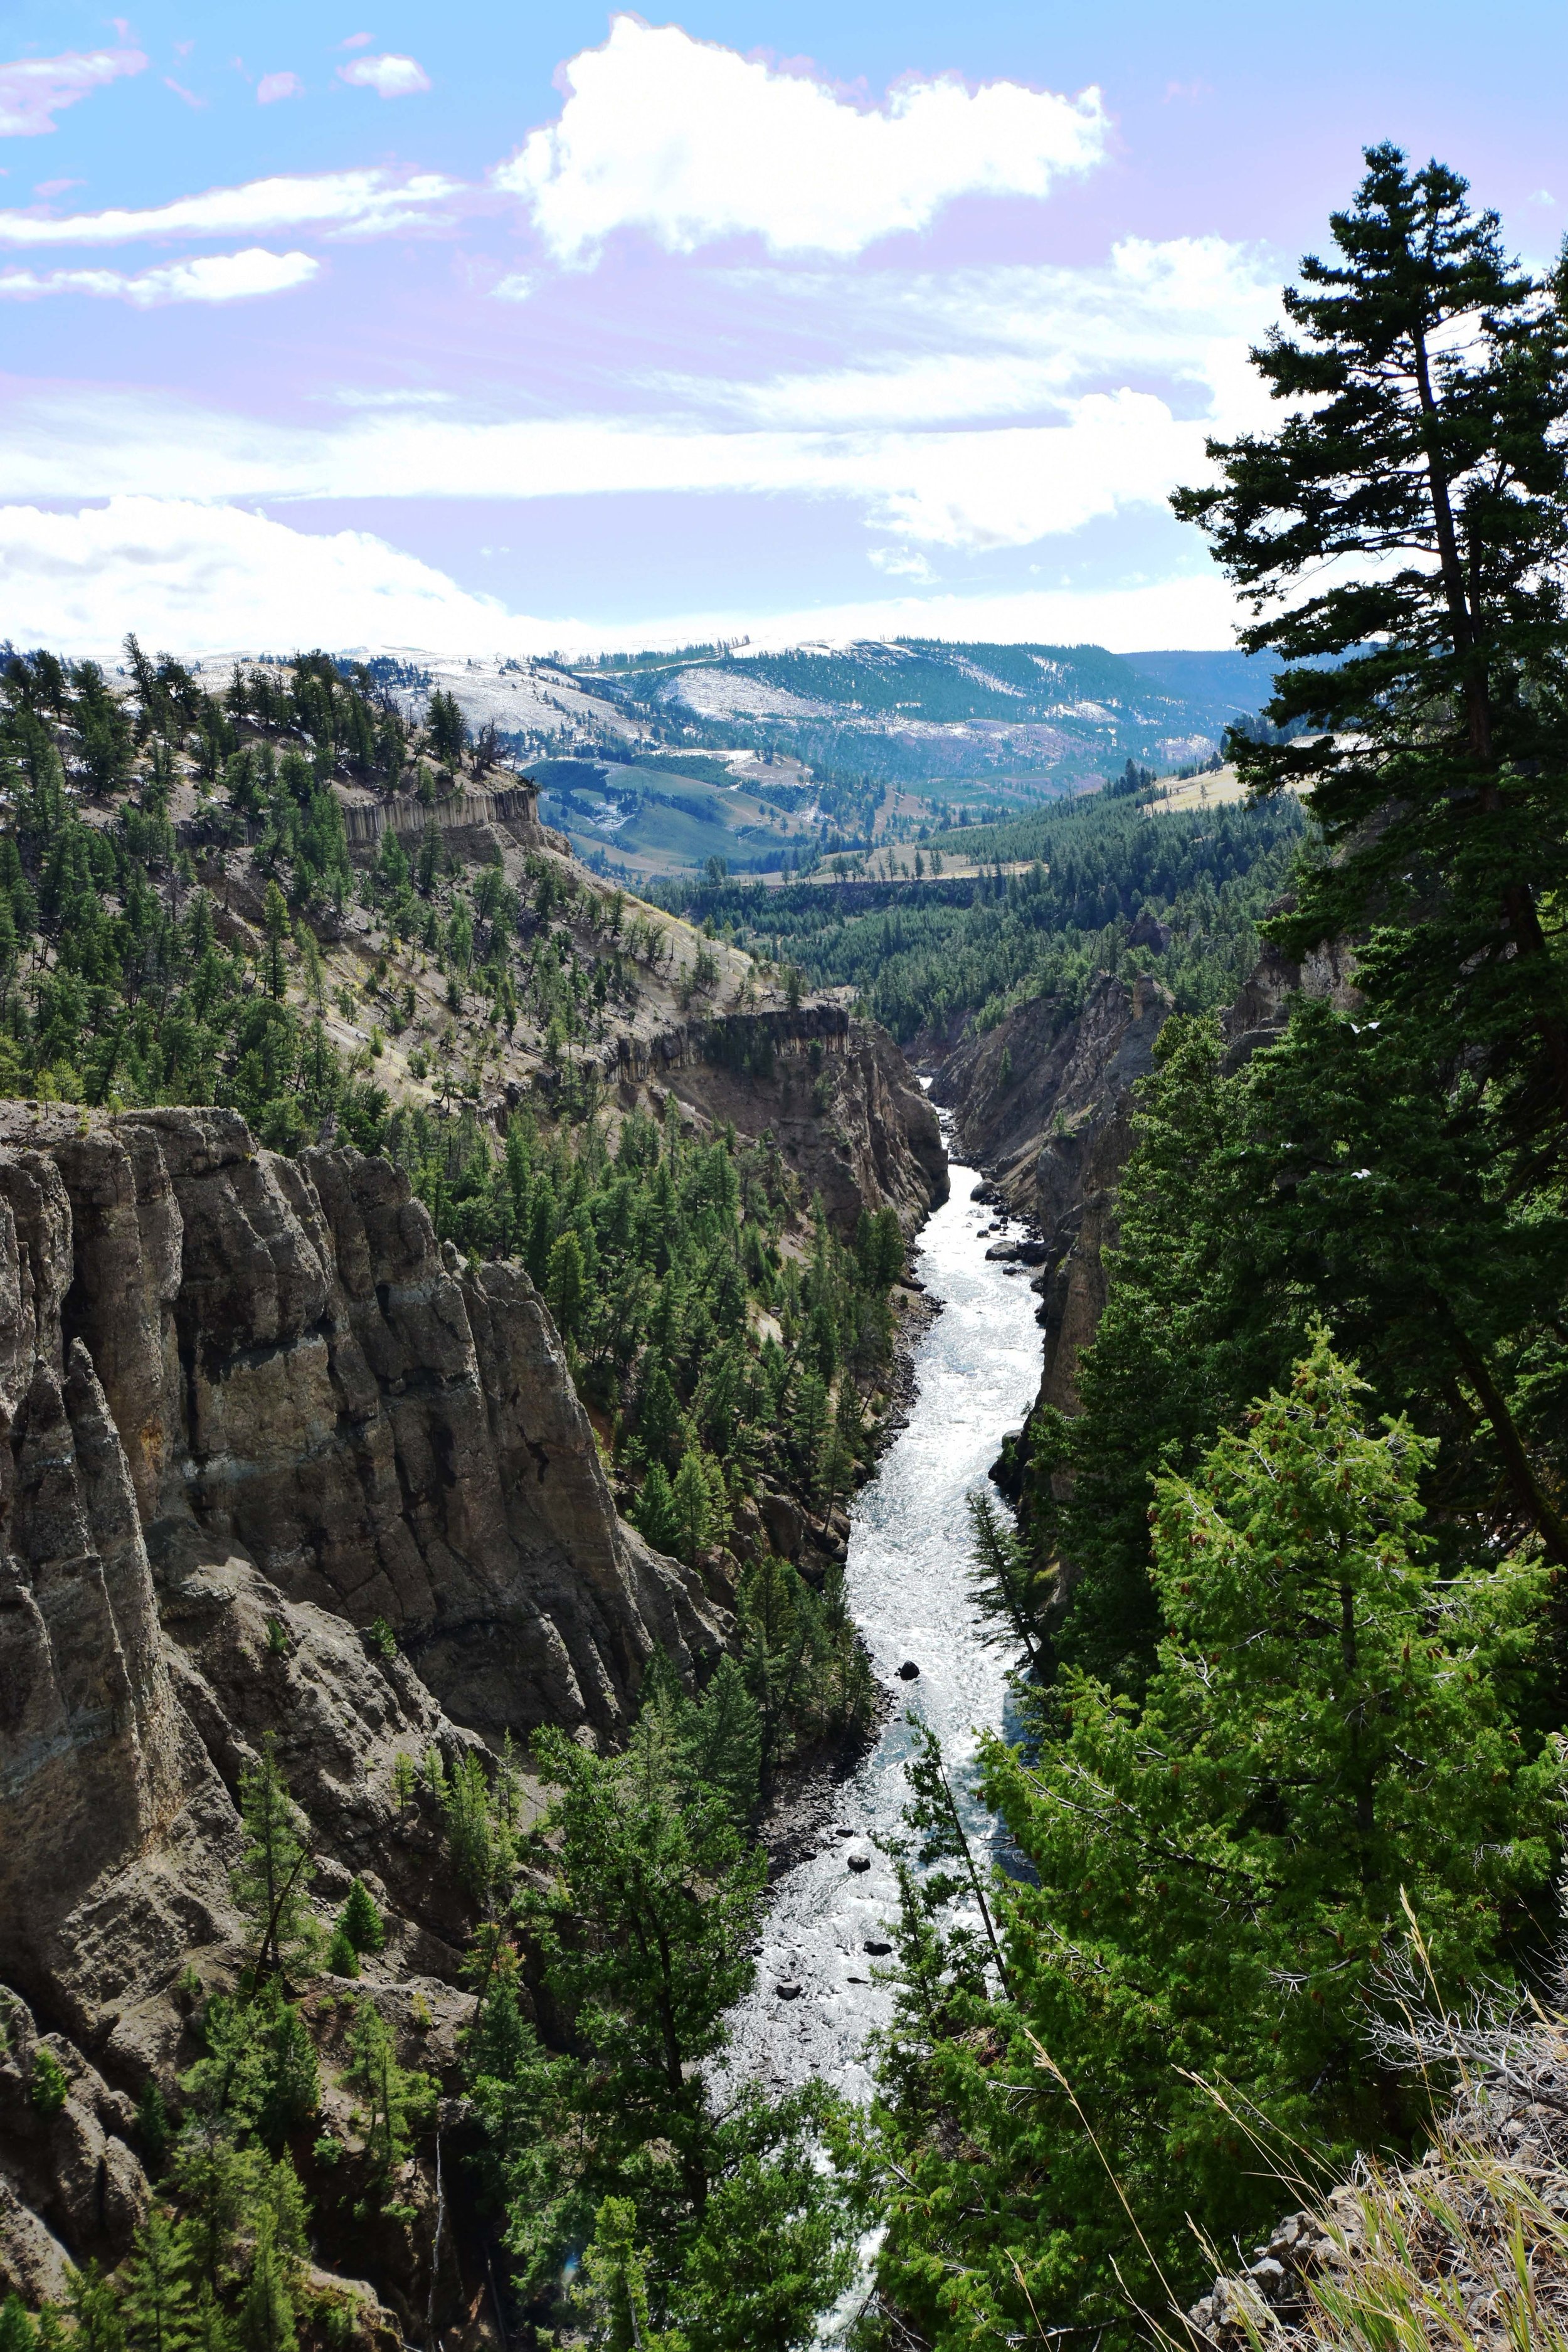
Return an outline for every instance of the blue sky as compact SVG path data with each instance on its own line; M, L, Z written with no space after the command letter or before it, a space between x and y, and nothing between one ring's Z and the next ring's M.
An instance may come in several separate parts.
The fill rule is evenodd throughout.
M489 653L747 632L756 638L861 633L1094 639L1118 646L1227 643L1233 613L1201 543L1164 511L1167 488L1201 469L1203 435L1261 420L1245 348L1276 315L1279 280L1354 184L1363 144L1386 136L1463 169L1528 257L1547 258L1567 226L1563 10L1384 1L1299 6L712 5L646 19L595 7L161 5L121 19L52 0L0 15L0 303L5 430L0 441L0 635L106 647L128 627L179 648L395 644Z

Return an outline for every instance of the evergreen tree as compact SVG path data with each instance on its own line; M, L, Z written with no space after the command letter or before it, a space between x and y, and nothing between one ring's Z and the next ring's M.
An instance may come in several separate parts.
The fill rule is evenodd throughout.
M36 2352L37 2330L18 2294L13 2291L0 2304L0 2352Z
M81 2269L68 2272L68 2301L73 2322L76 2352L126 2352L125 2332L118 2298L96 2262L89 2262Z
M234 1900L250 1923L251 1959L256 1976L282 1975L291 1967L307 1965L314 1950L317 1932L306 1901L313 1871L307 1843L309 1823L290 1797L277 1763L275 1737L267 1733L258 1762L242 1769L240 1783L241 1814L247 1843L232 1883Z
M258 2219L248 2272L237 2310L237 2336L245 2352L297 2352L298 2340L291 2262L281 2242L276 2216L264 2210Z
M1215 2243L1252 2231L1279 2200L1267 2162L1240 2162L1239 2115L1277 2161L1342 2169L1356 2148L1407 2143L1422 2103L1382 2071L1362 2031L1365 2006L1411 1905L1447 1998L1485 1981L1552 1871L1563 1768L1553 1747L1532 1756L1510 1724L1503 1695L1541 1624L1544 1576L1522 1562L1437 1580L1416 1492L1428 1448L1400 1421L1363 1426L1359 1382L1320 1334L1290 1381L1213 1447L1196 1479L1167 1475L1156 1486L1155 1575L1165 1633L1142 1711L1079 1673L1042 1695L1029 1753L986 1743L981 1792L1004 1818L1031 1872L993 1883L1009 1999L984 1999L961 1967L926 2006L924 2039L893 2059L877 2132L889 2217L884 2289L929 2341L961 2341L964 2330L1104 2326L1107 2345L1132 2341L1128 2302L1152 2302L1199 2280L1192 2222ZM1111 2175L1140 2218L1134 2242ZM974 2165L986 2167L986 2199L972 2198Z
M1471 209L1466 182L1436 162L1415 173L1396 147L1368 149L1366 173L1349 209L1331 215L1332 258L1306 257L1283 302L1295 336L1277 331L1253 359L1266 383L1292 413L1274 434L1209 445L1222 478L1215 488L1177 493L1176 513L1208 529L1218 558L1259 615L1241 642L1287 657L1267 715L1284 731L1305 720L1323 732L1283 742L1235 740L1240 771L1260 791L1309 781L1328 854L1306 874L1298 908L1279 932L1303 952L1325 940L1370 934L1359 960L1380 994L1420 1018L1448 1053L1484 1054L1523 1134L1554 1133L1568 1115L1568 991L1562 948L1543 910L1568 885L1561 669L1568 522L1568 278L1537 285L1504 255L1496 215Z
M736 1823L747 1823L755 1809L759 1794L762 1750L762 1726L757 1707L738 1662L726 1653L715 1669L699 1707L693 1711L688 1737L693 1768L700 1781L722 1795Z
M1021 1648L1030 1668L1037 1663L1040 1652L1041 1575L1028 1544L1006 1521L984 1490L973 1490L966 1498L973 1541L973 1563L969 1580L971 1595L977 1609L994 1629L987 1638L1015 1650Z
M385 1923L363 1880L357 1875L353 1882L338 1923L356 1954L369 1954L380 1951L386 1942Z
M412 2132L423 2124L431 2104L431 2084L419 2074L398 2064L391 2032L369 1999L362 1997L356 2003L350 2041L352 2057L347 2078L361 2091L366 2116L363 2131L365 2158L374 2178L384 2187L408 2157Z
M128 2352L190 2352L194 2342L191 2287L180 2233L167 2214L155 2204L138 2229L121 2282L121 2307Z

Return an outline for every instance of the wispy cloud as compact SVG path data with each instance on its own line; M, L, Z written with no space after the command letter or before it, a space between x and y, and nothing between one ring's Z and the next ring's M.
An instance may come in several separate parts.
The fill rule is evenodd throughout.
M302 94L304 86L299 75L289 69L263 75L258 83L256 94L258 104L266 105Z
M423 68L414 58L395 53L357 57L338 70L339 79L352 86L371 89L384 100L429 91L433 84Z
M116 498L103 507L67 515L26 505L0 506L0 556L16 635L79 652L103 652L120 644L127 628L185 652L283 648L299 642L463 653L593 652L625 641L680 643L749 631L758 646L907 634L1044 642L1096 642L1124 650L1152 645L1221 646L1233 642L1235 600L1216 571L1095 593L1059 589L978 597L905 593L759 617L754 609L715 608L599 625L558 614L544 619L513 613L368 532L300 533L265 515L192 500Z
M0 63L0 137L34 136L55 131L54 115L120 77L144 71L149 60L138 48L121 47Z
M302 252L279 254L257 247L232 254L202 257L130 275L106 269L72 269L47 272L0 271L0 298L28 299L70 294L122 300L139 309L184 302L221 303L278 293L306 284L319 273L320 262Z
M773 250L853 255L880 237L925 226L945 204L970 194L1045 196L1059 175L1085 171L1101 159L1108 125L1097 89L1071 98L1000 81L972 89L954 78L897 84L879 109L843 100L821 81L777 69L669 26L656 28L623 15L602 47L579 54L562 71L569 93L557 123L532 132L518 154L496 173L497 184L526 199L541 234L558 260L580 262L618 227L639 226L671 251L689 252L714 239L756 234Z
M331 232L360 236L393 233L428 222L434 210L462 192L460 184L431 173L403 174L382 169L358 169L323 174L272 177L233 187L220 187L155 207L114 209L55 218L17 211L0 212L0 244L19 247L102 245L172 236L216 236L264 233L313 226Z
M1205 420L1179 418L1156 396L1125 390L1079 398L1055 425L918 432L720 432L589 416L492 422L447 411L369 410L324 429L271 425L153 395L55 391L11 404L0 446L0 495L73 499L133 494L291 499L440 497L491 500L653 492L785 494L841 499L858 509L869 525L910 544L965 549L1025 545L1128 507L1161 505L1173 482L1203 473Z

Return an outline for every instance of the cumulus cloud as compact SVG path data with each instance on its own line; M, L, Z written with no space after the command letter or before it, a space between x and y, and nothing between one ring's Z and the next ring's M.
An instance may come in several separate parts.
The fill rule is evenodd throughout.
M432 173L402 174L378 167L309 175L281 175L230 187L219 187L159 206L139 209L119 208L53 218L16 212L0 212L0 244L19 247L110 244L171 236L211 236L265 233L310 226L342 235L372 236L399 232L428 222L442 205L461 192L461 184Z
M579 54L563 70L568 95L557 123L536 131L496 176L499 185L525 198L547 246L563 262L584 260L617 227L640 226L670 250L687 252L718 238L754 233L774 250L854 255L876 239L924 226L947 202L970 194L1044 197L1058 175L1087 170L1102 157L1107 124L1098 89L1071 98L999 81L972 90L955 78L899 83L878 109L844 101L821 81L777 70L671 26L654 27L623 15L602 47Z
M291 97L302 95L303 84L300 77L292 71L280 71L263 75L257 85L257 100L258 104L268 105Z
M56 130L55 115L115 79L142 72L149 61L139 49L124 47L0 63L0 136L35 136Z
M102 268L49 271L0 271L0 298L29 299L66 293L123 300L140 309L181 302L221 303L285 291L310 281L319 273L320 262L300 251L279 254L258 247L230 254L208 256L156 268L131 276Z
M175 499L121 499L101 509L64 515L21 505L0 507L0 570L6 579L8 622L20 641L54 644L71 651L103 651L134 627L150 642L197 652L243 646L263 648L307 643L522 651L559 642L547 629L461 590L450 578L370 534L352 530L315 537L243 510Z
M69 515L23 505L0 506L0 556L14 636L78 653L101 653L119 645L128 628L188 654L316 642L331 647L416 648L437 653L536 653L561 646L586 653L628 641L685 643L749 631L756 647L904 634L1048 642L1097 642L1124 652L1154 645L1216 646L1234 643L1235 612L1230 593L1217 572L1104 591L1054 590L979 597L898 595L771 616L720 609L603 625L559 614L542 619L514 614L370 533L305 534L262 515L187 500L129 498Z
M424 68L411 58L395 53L357 57L338 70L340 79L350 85L373 90L380 99L388 100L427 91L433 87Z

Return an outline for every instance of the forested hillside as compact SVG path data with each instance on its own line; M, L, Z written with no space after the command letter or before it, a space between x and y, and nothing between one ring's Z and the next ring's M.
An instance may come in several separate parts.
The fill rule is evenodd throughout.
M1135 795L1102 793L1009 824L938 835L900 861L917 877L910 882L762 887L737 883L662 890L660 896L758 952L794 961L817 986L852 985L873 1015L912 1049L949 1043L965 1017L989 1027L1016 1002L1048 993L1074 1011L1096 971L1144 969L1150 961L1131 937L1142 917L1172 931L1159 966L1184 1011L1212 1010L1234 996L1258 956L1258 921L1289 883L1306 823L1295 800L1154 817ZM962 860L983 868L972 880L943 881L943 866Z

